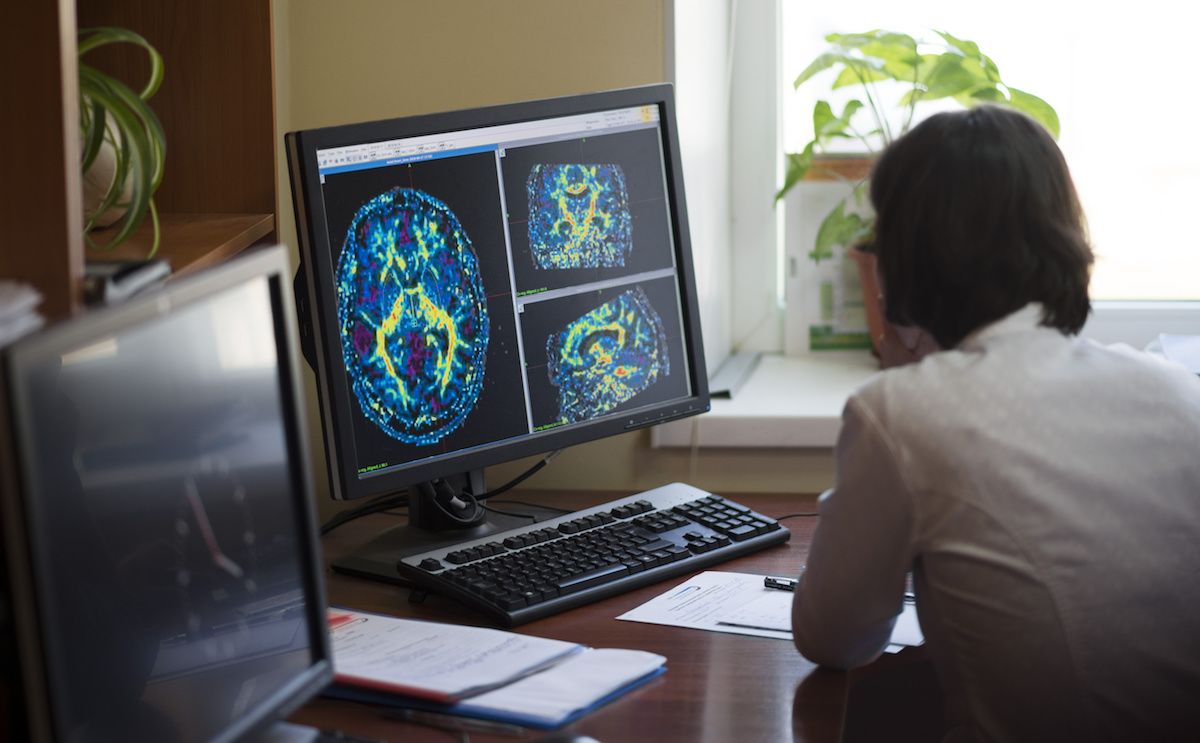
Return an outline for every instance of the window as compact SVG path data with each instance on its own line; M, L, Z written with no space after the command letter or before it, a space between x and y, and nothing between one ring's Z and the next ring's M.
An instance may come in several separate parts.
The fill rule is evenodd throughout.
M1058 5L1040 0L1010 0L1000 14L991 6L944 0L923 0L902 4L875 0L823 5L783 0L781 30L783 137L786 151L799 151L812 135L811 111L824 86L818 81L793 92L792 80L826 45L822 36L831 31L846 33L881 27L933 39L935 28L975 42L996 61L1006 82L1044 98L1056 108L1061 122L1060 144L1070 166L1086 213L1097 258L1091 286L1094 300L1200 300L1200 240L1186 219L1200 198L1200 149L1189 139L1193 123L1200 118L1200 101L1187 81L1194 54L1189 43L1169 31L1192 27L1186 6L1164 0L1148 0L1119 13L1097 7L1085 13L1070 4Z

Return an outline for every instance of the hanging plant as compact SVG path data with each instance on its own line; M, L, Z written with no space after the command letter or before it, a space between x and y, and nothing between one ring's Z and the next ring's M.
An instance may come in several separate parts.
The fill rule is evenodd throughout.
M79 31L78 62L82 148L82 168L85 183L84 234L89 248L111 250L126 240L149 215L153 228L153 241L147 257L155 255L160 239L159 220L153 197L162 180L166 143L161 123L147 102L159 88L163 75L163 58L140 34L121 28L101 27ZM84 55L97 48L111 43L130 43L145 49L149 62L149 78L142 90L136 93L124 83L84 62ZM103 242L96 241L96 230L111 226L113 233Z

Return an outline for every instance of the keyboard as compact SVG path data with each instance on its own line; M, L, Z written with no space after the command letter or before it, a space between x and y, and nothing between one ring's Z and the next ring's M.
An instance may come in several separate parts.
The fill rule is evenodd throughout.
M774 520L730 500L684 484L677 483L456 545L407 556L398 565L399 572L421 588L450 597L509 627L538 619L659 581L688 573L789 540L790 532Z

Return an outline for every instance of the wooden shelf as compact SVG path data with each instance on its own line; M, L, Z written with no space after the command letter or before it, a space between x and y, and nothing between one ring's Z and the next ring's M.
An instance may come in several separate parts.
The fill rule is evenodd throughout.
M275 226L273 214L160 214L161 241L156 257L169 260L173 275L184 274L218 264L272 234ZM146 258L152 239L150 226L147 222L127 241L111 252L100 248L88 248L86 258L90 260L133 260ZM105 239L104 232L94 235L99 242Z
M82 308L84 261L144 258L148 252L150 228L142 226L141 237L111 252L83 247L82 224L76 28L116 26L140 33L162 54L165 70L162 86L150 101L162 124L167 140L166 171L154 199L163 216L160 255L168 259L175 275L214 265L255 243L274 239L277 187L272 0L208 0L190 3L155 0L43 0L18 4L10 24L21 31L0 48L3 68L23 70L13 81L15 99L30 103L18 116L0 117L3 141L19 143L7 163L20 184L0 198L0 233L9 244L37 248L0 250L0 276L29 283L45 297L39 310L50 319L63 318ZM88 53L88 63L141 90L148 72L145 51L131 44L110 44Z

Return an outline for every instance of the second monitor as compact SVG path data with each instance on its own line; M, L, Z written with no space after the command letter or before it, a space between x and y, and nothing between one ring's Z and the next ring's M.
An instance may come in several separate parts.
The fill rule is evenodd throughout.
M469 499L483 493L482 467L705 411L709 404L671 86L656 86L291 133L286 140L301 242L307 321L311 327L332 493L336 499L383 497L412 485L410 503L424 527L457 527L456 539L478 536L490 527L476 523ZM389 536L375 546L380 555L350 569L396 579Z

